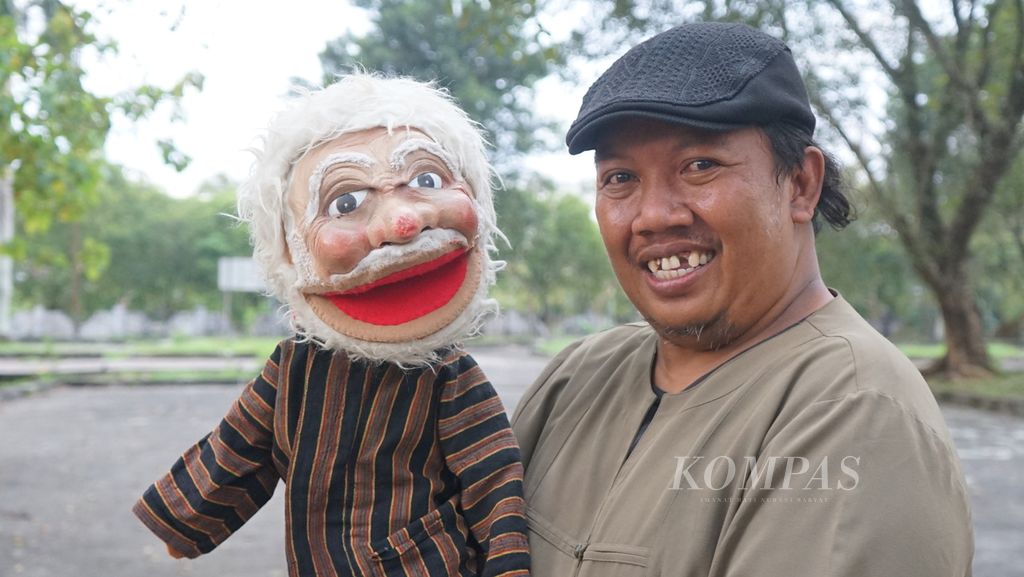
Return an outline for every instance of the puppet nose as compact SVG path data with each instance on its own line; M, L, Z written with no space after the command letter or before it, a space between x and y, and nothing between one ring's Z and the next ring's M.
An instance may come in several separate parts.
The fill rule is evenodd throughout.
M437 216L435 208L429 205L421 203L410 203L394 199L384 203L373 217L367 228L368 239L372 246L378 247L390 244L403 244L411 241L424 230L437 226Z

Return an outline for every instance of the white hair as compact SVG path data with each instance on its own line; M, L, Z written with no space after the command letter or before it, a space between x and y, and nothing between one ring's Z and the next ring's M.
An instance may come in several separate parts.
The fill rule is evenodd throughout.
M288 317L297 335L332 349L344 349L353 357L411 365L437 361L436 351L478 331L485 318L497 310L497 304L485 296L503 262L491 259L491 252L496 252L495 238L502 236L496 224L491 185L494 173L486 154L487 144L478 124L469 118L446 91L432 84L401 77L385 77L368 73L346 75L326 88L302 92L288 108L274 117L262 139L262 147L252 150L256 157L247 180L241 185L238 195L238 217L249 224L255 260L264 273L269 292L289 307ZM299 291L299 274L289 260L285 221L288 208L286 198L294 165L313 148L340 135L378 127L389 130L417 129L439 144L455 160L457 171L473 191L479 219L478 241L483 267L477 296L456 322L415 342L381 343L356 339L331 329L312 312Z

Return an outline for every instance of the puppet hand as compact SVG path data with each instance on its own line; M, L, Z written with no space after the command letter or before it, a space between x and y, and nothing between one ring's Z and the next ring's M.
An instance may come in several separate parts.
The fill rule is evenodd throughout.
M169 543L167 549L170 556L176 559L181 559L186 557L186 555L173 548Z

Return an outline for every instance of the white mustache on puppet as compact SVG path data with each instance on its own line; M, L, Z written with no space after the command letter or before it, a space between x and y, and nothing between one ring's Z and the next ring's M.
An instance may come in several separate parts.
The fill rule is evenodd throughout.
M430 261L450 252L461 248L467 251L474 249L476 238L471 241L459 232L451 229L430 229L423 231L410 242L398 244L388 244L372 250L349 272L330 275L326 281L322 281L309 271L297 278L296 290L308 294L324 294L330 292L343 292L357 288L424 262Z

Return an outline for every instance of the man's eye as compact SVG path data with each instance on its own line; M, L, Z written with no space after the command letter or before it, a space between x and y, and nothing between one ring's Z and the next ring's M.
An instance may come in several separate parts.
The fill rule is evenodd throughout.
M442 177L436 173L430 172L425 172L414 177L408 184L408 186L418 188L425 188L440 189L442 186Z
M367 190L357 190L340 196L331 201L328 207L328 215L334 217L342 216L351 212L358 208L366 198L367 194Z
M689 163L684 170L689 172L702 171L708 170L718 166L716 162L711 160L705 159L700 159Z
M605 185L611 185L627 183L633 179L633 175L627 172L614 172L605 177L604 182Z

